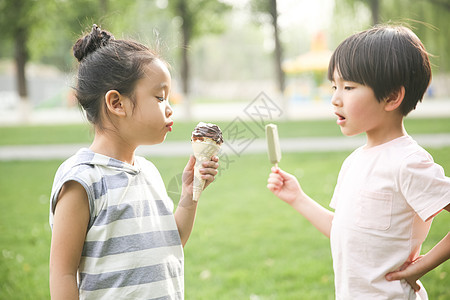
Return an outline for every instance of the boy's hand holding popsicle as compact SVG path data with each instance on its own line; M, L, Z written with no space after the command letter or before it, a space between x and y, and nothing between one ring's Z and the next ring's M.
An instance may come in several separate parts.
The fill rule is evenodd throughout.
M292 205L302 191L300 186L297 180L294 176L290 174L285 172L278 167L278 163L280 162L282 157L278 134L277 125L273 124L269 124L265 126L266 134L268 154L270 162L275 165L271 170L268 181L267 188L278 197L282 200L291 205Z
M276 125L268 124L266 127L266 131L269 157L270 161L276 165L272 168L268 180L267 188L276 196L291 206L307 219L321 232L328 237L330 236L331 225L331 221L333 218L333 213L325 209L304 193L296 177L280 169L277 165L281 159L281 152Z

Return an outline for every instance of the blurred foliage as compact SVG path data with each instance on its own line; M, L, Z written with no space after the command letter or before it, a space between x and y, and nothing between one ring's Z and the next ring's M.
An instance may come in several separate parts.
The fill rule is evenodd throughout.
M181 4L185 4L186 14L187 19L183 20L189 24L181 24L181 26L188 25L190 30L191 38L196 38L203 35L211 33L221 33L226 29L226 25L222 19L222 15L230 10L231 6L216 0L172 0L168 2L168 8L174 16L181 16L180 10L179 8Z
M272 17L270 14L272 1L266 0L251 0L249 4L251 12L252 12L252 19L256 22L261 24L268 23L272 22Z
M29 0L0 0L0 22L2 45L4 40L11 40L17 33L19 29L24 28L33 28L39 29L43 23L38 13L39 5L37 5L37 1ZM46 3L46 0L41 1Z
M412 29L422 41L430 54L433 68L433 72L441 73L450 71L450 30L450 2L447 0L399 0L393 1L379 0L379 23L402 24ZM337 45L339 43L349 35L372 26L372 20L370 8L370 1L356 0L335 0L335 7L334 22L339 26L334 26L332 29L333 44Z
M168 30L164 34L170 35L169 32L173 32L168 15L164 10L157 7L154 1L138 0L134 1L120 0L111 1L105 0L19 0L34 4L26 12L21 14L27 21L26 25L29 29L29 35L28 48L31 56L31 60L54 65L64 71L71 71L75 62L72 55L71 48L75 41L85 32L89 31L94 23L113 33L117 33L116 38L130 37L137 39L141 37L157 36L151 40L158 42L159 33L153 30L155 27ZM14 36L13 27L15 16L9 17L12 6L17 0L0 0L0 31L9 33L0 35L0 58L14 58L14 50L12 40Z
M10 59L14 57L14 29L16 25L25 23L29 29L28 49L32 61L55 65L63 71L71 71L75 65L75 61L70 49L77 38L95 23L116 34L116 38L133 38L159 49L163 56L175 67L179 65L181 31L182 21L173 11L173 7L177 1L161 0L24 0L0 0L0 59L5 58ZM193 60L192 74L206 78L231 79L267 78L274 75L270 72L272 63L263 44L265 39L263 26L242 22L237 22L235 16L241 14L251 15L252 10L247 7L244 12L235 7L231 10L226 7L224 19L219 22L218 15L224 10L223 1L203 0L187 1L198 21L193 30L193 36L202 38L192 42L189 50ZM394 1L380 0L380 22L400 22L408 24L421 39L431 54L435 72L450 72L450 34L448 0L400 0ZM355 0L335 0L335 7L333 22L329 32L331 49L350 34L371 26L371 17L369 1ZM290 28L283 28L282 39L287 56L295 55L299 50L298 42L308 40L306 33ZM10 7L23 2L23 12L17 15ZM223 32L220 37L214 37L208 32Z

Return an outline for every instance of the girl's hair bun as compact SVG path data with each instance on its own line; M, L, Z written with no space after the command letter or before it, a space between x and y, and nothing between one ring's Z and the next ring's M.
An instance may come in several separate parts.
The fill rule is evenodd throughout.
M79 38L73 47L73 53L75 57L80 62L85 58L91 53L104 46L108 44L110 40L114 40L114 36L109 32L105 30L101 30L96 24L94 24L91 32L83 37Z

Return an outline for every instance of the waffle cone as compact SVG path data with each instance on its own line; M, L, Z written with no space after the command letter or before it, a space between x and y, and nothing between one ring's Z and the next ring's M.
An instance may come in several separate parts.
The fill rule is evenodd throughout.
M213 141L206 140L204 141L193 141L192 144L193 152L196 159L194 169L193 192L193 200L198 201L203 190L205 185L205 180L201 178L201 175L199 171L202 166L203 162L211 160L211 157L217 155L220 149L220 145L219 145Z

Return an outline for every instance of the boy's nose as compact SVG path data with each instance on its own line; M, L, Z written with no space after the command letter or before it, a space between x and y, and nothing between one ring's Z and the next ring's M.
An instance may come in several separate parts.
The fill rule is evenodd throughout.
M336 106L340 106L342 105L342 101L338 93L339 92L334 92L332 96L331 101L332 105Z

